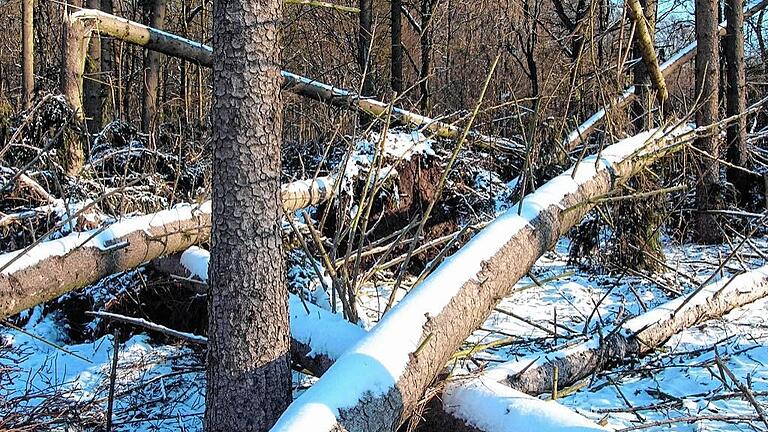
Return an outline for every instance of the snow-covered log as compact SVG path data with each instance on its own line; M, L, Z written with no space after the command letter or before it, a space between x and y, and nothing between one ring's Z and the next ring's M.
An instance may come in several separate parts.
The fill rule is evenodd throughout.
M425 390L443 369L450 357L471 332L481 325L498 301L508 295L517 281L528 272L538 258L545 252L592 207L594 198L604 195L666 151L679 148L680 135L657 132L644 133L606 148L599 156L592 156L549 182L491 223L455 254L446 260L420 285L416 287L357 344L340 358L317 383L294 401L275 426L274 431L328 431L335 430L368 431L394 430L414 412Z
M64 68L62 72L62 92L73 107L82 115L82 86L85 61L85 54L91 36L95 33L116 38L141 47L210 67L213 60L212 47L123 18L92 9L81 9L65 17L65 26L70 36L67 40ZM367 97L362 97L356 93L282 70L283 81L283 89L308 98L346 109L358 109L374 116L386 116L389 111L389 104ZM464 129L396 107L391 110L392 120L424 129L434 135L445 138L459 139ZM488 136L472 130L467 137L484 146L504 151L523 151L522 146L518 143L501 138Z
M208 240L210 234L211 214L211 202L196 205L184 204L153 214L123 219L108 226L84 232L74 233L59 239L41 242L25 249L0 255L0 317L11 315L38 304L55 298L67 292L93 283L108 275L131 269L160 256L183 251L191 246ZM282 195L285 211L292 211L325 201L332 196L335 183L332 178L325 177L310 181L299 181L283 185Z
M435 398L424 414L426 421L419 430L434 432L444 431L463 432L520 432L524 431L545 432L596 432L609 430L599 425L555 401L545 401L518 391L487 377L482 375L474 377L462 377L448 382L445 390L440 398Z
M502 382L519 391L533 395L552 392L554 369L558 367L558 387L563 388L568 387L589 376L612 366L649 353L661 346L674 335L697 324L721 317L734 309L768 296L768 265L754 270L709 284L690 294L668 302L624 323L621 327L602 338L595 336L589 341L567 349L532 358L524 358L518 361L501 364L485 371L483 376L496 382Z
M606 116L607 111L618 110L627 106L635 100L636 96L634 86L630 86L607 107L602 108L568 134L563 143L563 148L570 151L578 145L592 134L597 126ZM679 70L682 66L695 57L697 48L696 40L689 44L674 54L659 66L663 78L667 78ZM744 12L745 20L756 14L768 5L768 0L760 0L750 5ZM726 35L726 22L720 23L719 32L720 36Z

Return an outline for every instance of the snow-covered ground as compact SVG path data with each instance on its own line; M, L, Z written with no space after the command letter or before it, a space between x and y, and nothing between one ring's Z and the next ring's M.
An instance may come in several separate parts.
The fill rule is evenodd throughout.
M734 311L724 318L687 330L672 339L656 354L591 379L584 388L558 401L587 417L618 430L678 417L755 416L755 410L728 378L725 385L714 359L717 354L740 382L750 385L759 402L768 406L768 301L764 300ZM635 315L670 299L669 289L688 292L695 286L690 278L703 282L716 270L718 260L727 255L729 247L674 246L666 248L667 264L676 270L652 277L657 283L635 276L599 275L567 263L568 240L561 240L554 249L539 260L532 273L541 286L526 278L518 283L519 292L503 300L484 325L467 340L459 365L468 371L550 350L583 340L584 329L612 328L612 323L629 315ZM74 421L102 422L105 415L113 348L112 336L104 336L90 343L69 344L54 315L42 316L37 307L22 331L6 328L2 330L0 403L12 403L1 410L39 405L53 393L80 405L83 414L69 417ZM204 404L203 355L199 349L178 345L156 344L148 335L138 335L120 344L114 413L116 430L200 430ZM683 422L652 427L647 430L750 430L764 426L760 422L700 420L693 424ZM374 325L390 291L372 284L360 295L366 328ZM747 249L725 269L737 270L741 263L750 268L763 263ZM297 391L312 382L296 373ZM754 239L758 248L764 249L768 239ZM557 340L553 337L555 309L557 316ZM27 399L16 399L30 394L38 396ZM38 337L58 346L50 346Z

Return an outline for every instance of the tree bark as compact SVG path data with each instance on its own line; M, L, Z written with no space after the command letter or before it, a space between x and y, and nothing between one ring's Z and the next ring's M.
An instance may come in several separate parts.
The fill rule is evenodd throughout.
M420 285L412 289L405 299L389 312L363 340L344 354L323 377L292 404L275 427L274 431L373 431L396 430L415 410L424 392L467 336L485 320L497 302L509 294L517 280L526 274L538 258L545 252L594 205L593 199L609 192L662 154L675 139L668 137L657 138L646 133L601 151L600 162L594 156L586 159L577 166L551 181L521 202L521 208L514 207L489 225L458 252L444 262ZM339 387L344 389L344 398L338 398Z
M291 385L288 299L281 234L280 180L282 119L279 25L282 19L282 0L221 0L214 3L213 52L213 73L214 99L211 117L213 128L213 214L210 283L208 299L208 353L207 357L205 431L263 431L269 429L292 400Z
M746 77L744 57L744 32L743 28L744 20L744 0L725 0L725 13L727 25L726 34L723 40L723 47L726 64L726 117L734 116L744 112L746 108ZM746 139L747 130L746 117L741 117L727 128L726 134L727 156L728 162L739 167L749 168L750 160ZM747 205L751 200L751 194L750 189L754 179L736 168L728 167L726 171L728 181L734 185L739 195L740 204Z
M403 91L403 58L402 35L402 0L390 0L391 40L391 83L392 91L400 95Z
M695 65L696 93L699 102L696 114L697 127L706 127L718 121L719 115L719 67L718 4L718 0L695 0L697 52ZM702 156L697 158L696 164L701 181L697 184L696 193L697 210L695 235L698 242L707 244L718 243L723 239L716 217L704 211L719 208L718 199L720 186L719 177L719 163ZM719 157L720 147L718 135L699 137L694 145L715 157Z
M359 0L358 5L360 10L359 15L358 44L358 63L360 71L362 75L362 86L361 90L363 96L371 96L373 93L373 83L371 77L372 72L371 67L372 63L370 58L371 52L371 45L373 33L372 25L373 11L373 0Z
M148 215L125 219L107 227L81 233L75 233L61 239L43 242L27 249L0 255L0 318L15 314L40 303L54 299L66 292L86 286L112 274L129 270L158 257L179 252L193 245L210 240L211 218L210 201L198 207L189 205ZM330 199L334 192L334 181L329 178L320 178L315 181L299 181L284 185L281 192L284 210L289 212Z
M652 127L653 123L649 108L651 104L649 97L650 93L647 88L650 80L647 63L644 58L643 61L637 62L633 69L635 93L636 97L632 107L632 112L636 131L646 130ZM643 12L644 17L649 38L652 44L655 39L657 4L657 0L640 0L640 6ZM635 30L634 53L634 58L642 58L643 55L640 47L641 43L637 30ZM633 21L637 22L633 14Z
M147 50L144 59L144 69L142 91L143 102L142 107L142 131L149 135L150 148L154 148L155 141L156 123L158 112L158 102L159 76L161 57L160 53L151 50ZM162 30L164 26L166 5L164 0L145 0L145 10L148 16L149 26L158 30Z
M635 24L635 43L641 57L645 65L646 71L651 83L657 91L657 97L662 104L668 97L668 92L664 77L660 69L654 46L656 4L653 0L646 1L646 5L641 5L640 0L628 0L628 6L630 15Z
M89 133L95 133L101 130L103 113L102 109L103 105L103 87L101 83L103 79L101 75L102 67L102 46L100 37L92 37L88 46L87 57L85 64L85 74L89 75L88 79L84 79L83 87L84 95L84 112L86 120L87 129ZM93 9L101 9L101 0L86 0L86 7Z
M22 0L21 4L22 8L22 104L25 109L31 108L34 91L34 0Z
M434 10L439 0L421 0L421 32L420 36L421 58L421 63L419 80L420 94L419 107L422 112L428 114L431 109L431 99L429 83L432 72L432 56L433 44L434 26L432 20Z

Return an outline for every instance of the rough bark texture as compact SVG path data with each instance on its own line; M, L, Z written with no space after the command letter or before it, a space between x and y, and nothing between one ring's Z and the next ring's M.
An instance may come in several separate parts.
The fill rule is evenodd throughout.
M34 89L34 0L22 0L21 4L22 8L22 102L25 109L31 108Z
M69 22L83 22L82 27L88 23L89 32L96 27L100 33L168 55L198 63L203 66L211 67L213 63L212 49L208 46L181 38L175 35L145 26L141 24L101 12L92 10L81 10L69 16ZM361 97L356 93L341 89L284 71L282 89L302 96L345 109L358 109L372 116L384 116L389 110L389 104L371 98ZM462 128L427 117L399 108L394 108L392 114L393 122L412 125L442 138L457 139L464 132ZM80 61L74 59L64 63L62 71L62 92L73 107L82 107L81 93L82 83L79 88L74 84L79 77L81 84L84 58ZM471 130L468 137L478 145L506 152L518 152L522 150L518 144L502 138L492 137Z
M629 14L635 24L635 43L641 56L652 85L656 88L659 101L663 102L669 97L668 92L664 77L660 69L654 46L655 22L656 5L654 1L646 1L646 5L641 5L640 0L628 0L627 5L629 10Z
M103 105L103 88L101 84L102 48L101 38L97 37L92 37L88 46L87 55L87 59L85 63L85 74L89 77L83 82L84 100L84 111L86 119L87 128L90 133L95 133L101 130L103 113L102 109ZM101 0L86 0L86 7L94 9L101 9Z
M158 106L158 96L159 76L161 57L160 53L152 50L147 50L144 59L144 76L142 88L143 103L142 108L142 132L150 134L150 146L154 148L154 136ZM164 26L166 5L164 0L145 0L145 6L149 20L149 26L155 29L162 30Z
M483 263L482 269L477 275L470 275L438 315L430 315L421 330L420 345L416 352L411 353L404 371L399 377L393 377L395 384L384 394L372 390L352 407L340 410L332 429L318 427L317 430L380 431L394 430L414 413L424 392L468 335L483 323L499 300L508 295L516 282L528 272L540 255L551 248L562 235L579 221L593 205L592 200L609 192L651 161L654 157L637 157L612 164L612 169L602 170L558 202L541 211L530 223L510 237L494 255ZM376 360L357 353L351 353L349 358L345 355L343 365L333 365L333 376L354 380L347 372L363 367L377 368ZM669 143L663 139L649 144L652 149ZM385 319L396 320L398 308L394 308ZM374 337L381 333L373 332L366 337L369 344L375 344ZM283 420L289 424L292 412L288 412ZM296 403L300 412L301 398ZM358 384L348 384L354 389Z
M695 0L697 52L695 64L696 86L696 93L699 103L696 113L696 122L699 127L706 127L718 121L719 115L719 67L718 0ZM696 193L697 208L701 211L717 209L720 185L719 178L719 163L701 155L696 162L697 174L702 180L697 184ZM699 212L696 217L696 239L702 243L718 243L723 239L715 215ZM701 136L694 145L715 157L719 157L719 135Z
M46 257L27 267L20 269L9 268L0 270L0 318L12 315L35 305L55 298L68 291L84 287L112 274L129 270L158 257L182 251L195 244L207 241L210 237L211 215L204 204L192 217L185 219L171 218L172 222L163 222L164 218L173 213L167 211L140 217L145 219L144 223L135 223L136 217L117 222L114 231L124 233L104 240L115 247L107 248L84 244L94 236L100 234L100 230L80 234L73 242L77 247L63 255ZM330 198L334 189L332 181L326 177L313 182L301 181L284 185L282 189L283 205L286 211L292 211L313 204L317 204ZM31 256L46 255L49 250L61 248L59 240L37 244L24 255ZM0 269L20 251L0 255Z
M744 52L744 14L743 10L744 0L725 0L726 34L722 41L726 64L726 116L732 116L742 113L746 110L746 86ZM746 138L746 117L742 117L727 127L726 140L728 162L741 167L749 167L750 161ZM727 180L734 185L739 194L740 201L742 205L748 204L751 198L750 189L752 182L748 174L730 167L727 170Z
M288 299L281 234L280 176L282 119L279 28L282 17L282 0L221 0L214 3L213 45L214 49L213 77L214 97L211 118L213 126L213 216L209 298L209 316L205 426L206 431L264 431L271 427L291 401L291 385Z
M662 345L674 335L697 324L713 319L719 318L736 308L749 304L768 295L768 275L762 274L749 289L731 290L723 289L720 294L714 296L706 302L698 303L675 314L670 314L666 318L653 323L635 334L628 329L621 329L600 342L575 353L562 356L553 355L549 360L533 366L524 372L507 378L506 383L515 389L533 395L550 393L552 389L554 367L558 368L558 388L570 386L591 375L631 359L648 354Z

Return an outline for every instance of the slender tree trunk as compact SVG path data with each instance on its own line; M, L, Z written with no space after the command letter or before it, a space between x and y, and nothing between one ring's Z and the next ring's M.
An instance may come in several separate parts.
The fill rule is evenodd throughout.
M263 431L269 429L291 401L291 380L289 346L288 295L285 278L281 231L280 177L282 118L279 26L282 19L282 0L220 0L214 3L213 45L214 49L213 75L214 99L211 117L213 128L213 216L209 298L209 331L205 427L206 431Z
M719 74L718 0L695 0L697 52L695 63L696 94L699 99L699 106L695 116L698 127L707 126L717 122L719 111ZM697 174L701 179L697 186L696 197L698 210L695 234L700 243L717 243L723 238L715 216L702 211L718 208L720 183L719 182L719 163L700 156L697 160L698 170ZM696 139L695 146L718 158L720 147L717 134Z
M372 24L373 4L372 0L359 0L359 7L360 11L359 16L358 43L358 63L360 70L363 75L362 92L363 96L371 96L373 92L373 86L371 78L371 67L370 52L372 37Z
M725 12L727 24L726 35L723 39L723 47L726 63L726 116L733 116L744 112L746 108L744 48L743 13L744 0L725 0ZM729 163L746 168L749 164L749 157L746 139L746 118L742 117L727 128L727 158ZM734 185L739 194L742 206L750 202L750 194L751 178L743 172L729 167L727 171L727 180Z
M431 108L429 82L432 71L431 58L432 54L434 29L432 21L433 13L437 0L422 0L421 5L421 31L420 38L421 56L420 79L420 97L419 106L422 113L428 115Z
M113 73L115 69L115 63L114 43L110 38L101 39L101 71L107 86L102 95L104 99L101 107L107 107L107 116L112 117L116 117L119 113L119 104L114 102L119 100L119 92L115 89L120 87L119 82L116 81ZM113 14L113 0L101 0L102 10L109 14ZM104 108L102 108L102 121L105 116Z
M635 65L633 69L636 99L632 107L632 115L636 131L647 130L653 126L653 121L649 109L652 103L649 90L650 80L648 68L645 61L638 61ZM648 32L652 41L655 37L657 8L657 0L640 0L640 4L643 10L647 25ZM640 42L638 43L638 34L636 30L633 46L633 56L636 60L642 57Z
M101 75L102 68L102 54L101 39L98 35L94 35L91 39L88 49L88 56L85 65L85 71L86 77L83 84L84 100L84 108L86 120L87 130L91 133L98 132L101 128L103 113L102 108L103 88L101 83L103 79ZM86 7L93 9L101 10L101 0L86 0Z
M391 8L390 12L391 26L391 83L392 91L398 94L402 94L403 90L403 59L402 36L402 29L401 20L402 14L401 10L402 6L402 0L391 0Z
M26 109L31 107L34 90L34 0L22 0L22 96L22 105Z
M154 148L154 136L158 111L158 98L159 76L161 54L154 51L146 51L144 59L144 69L142 91L143 91L142 120L142 131L150 135L150 147ZM146 0L145 6L148 13L149 21L149 26L162 31L164 25L166 7L165 0Z

